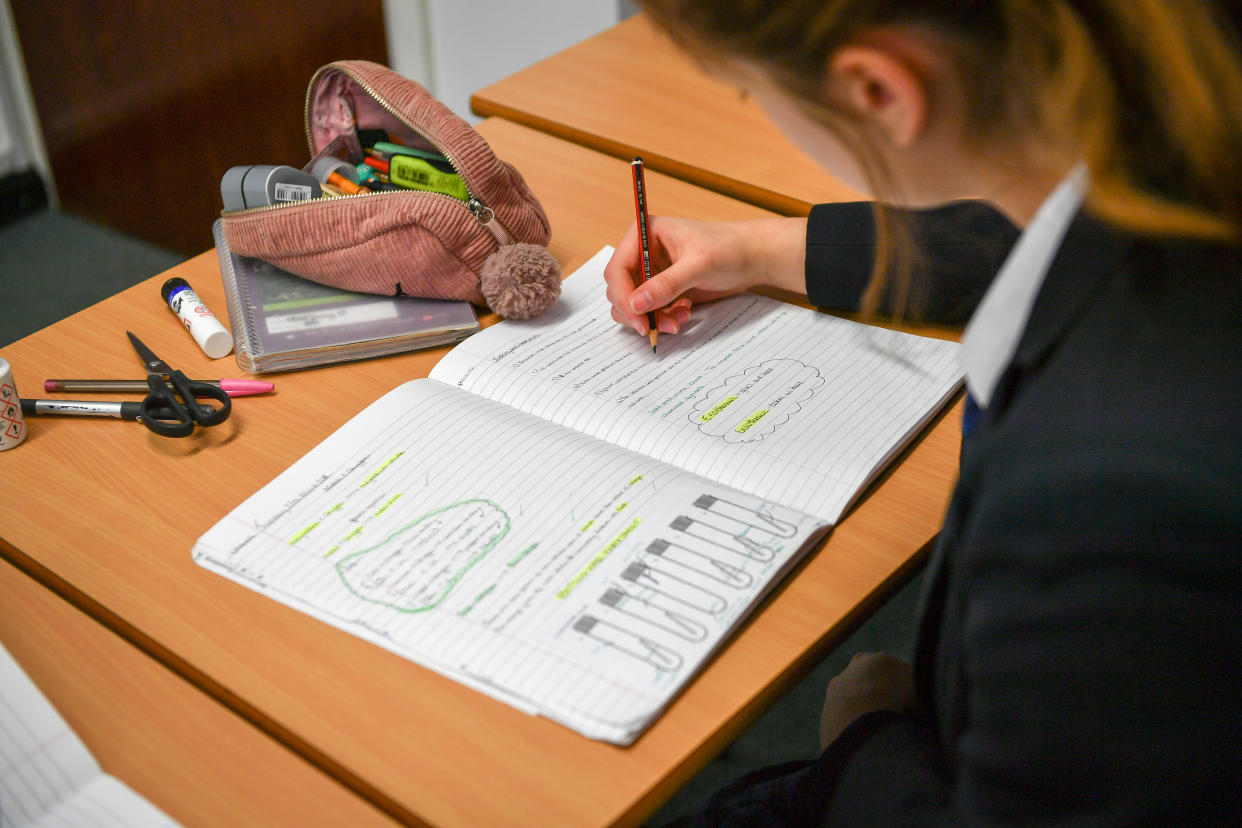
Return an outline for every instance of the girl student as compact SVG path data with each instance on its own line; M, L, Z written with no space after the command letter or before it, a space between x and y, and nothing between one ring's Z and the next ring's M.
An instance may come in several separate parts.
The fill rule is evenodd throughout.
M636 231L627 233L604 273L614 318L646 335L646 311L657 309L660 329L672 335L692 321L693 304L763 284L802 292L823 307L924 310L933 321L964 321L963 362L968 398L960 476L927 572L913 665L879 654L860 655L828 686L820 723L821 756L749 774L716 795L689 824L973 824L1173 825L1242 821L1242 176L1242 75L1233 38L1208 3L1179 0L642 0L651 18L713 71L750 93L810 156L878 203L816 206L808 218L717 225L655 216L649 229L661 273L642 285Z

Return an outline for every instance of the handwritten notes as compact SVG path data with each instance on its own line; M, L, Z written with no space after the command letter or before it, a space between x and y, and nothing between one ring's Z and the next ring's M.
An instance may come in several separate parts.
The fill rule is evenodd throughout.
M594 738L628 744L652 722L769 589L809 550L865 483L959 384L952 345L859 326L748 294L701 309L691 330L662 343L658 360L640 337L610 321L601 291L605 250L564 284L563 300L546 320L495 325L455 348L427 379L405 383L374 403L213 527L193 548L200 565L529 712L550 717Z
M430 376L543 418L834 522L891 458L960 387L959 344L855 323L751 293L695 308L695 319L680 335L665 337L654 360L643 338L612 320L603 293L602 272L611 252L607 247L564 282L562 301L548 318L491 326L460 344L437 365Z
M417 380L398 387L359 415L209 531L193 549L201 565L527 711L549 716L595 738L624 743L634 739L824 524L807 516L432 380Z

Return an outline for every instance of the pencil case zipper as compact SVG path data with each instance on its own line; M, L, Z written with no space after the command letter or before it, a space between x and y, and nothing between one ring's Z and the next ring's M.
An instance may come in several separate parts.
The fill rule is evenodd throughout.
M294 201L248 208L236 211L227 211L224 215L237 216L268 211L315 207L327 201L388 196L420 196L447 200L468 210L477 222L493 236L499 245L511 244L514 237L495 215L494 211L475 195L468 176L451 153L440 143L431 139L397 111L383 98L374 91L373 87L354 73L335 64L328 64L317 70L308 85L304 105L304 127L309 151L312 158L316 155L310 128L310 114L311 100L316 81L326 71L334 71L345 75L397 120L437 150L445 159L461 179L469 198L465 202L450 195L423 190L387 191L347 194L301 201Z

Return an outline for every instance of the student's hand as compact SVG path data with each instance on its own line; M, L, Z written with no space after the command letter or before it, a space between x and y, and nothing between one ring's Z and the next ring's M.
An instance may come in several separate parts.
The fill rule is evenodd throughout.
M857 653L845 670L829 682L820 719L820 734L821 748L826 748L855 720L864 714L880 710L910 711L914 708L913 670L909 662L881 653Z
M604 272L613 319L647 335L647 311L656 309L658 329L664 333L676 333L690 320L692 303L708 301L737 293L760 284L775 285L794 292L805 292L805 243L806 223L804 219L773 219L738 222L706 222L655 216L649 218L649 245L654 277L644 284L640 241L636 223L621 240Z

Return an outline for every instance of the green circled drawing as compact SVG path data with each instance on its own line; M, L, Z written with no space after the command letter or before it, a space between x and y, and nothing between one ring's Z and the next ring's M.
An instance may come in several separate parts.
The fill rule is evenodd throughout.
M468 571L488 554L507 534L512 526L509 516L498 504L486 499L469 499L432 510L403 526L375 545L355 552L336 563L336 571L345 587L358 598L406 613L426 612L439 606ZM399 549L385 557L382 553L401 536L434 518L441 517L454 510L470 511L482 507L487 510L481 519L475 518L481 527L493 521L502 523L488 536L470 542L459 556L470 558L440 583L411 585L410 592L405 603L379 597L374 593L387 592L398 596L402 588L384 590L391 575L399 581L403 572L398 561L394 561L393 555L401 556L404 550ZM464 524L449 524L448 532L461 530ZM365 563L372 563L373 569L364 570ZM433 591L428 597L420 598L429 589ZM436 561L436 568L445 568L443 563ZM420 547L419 554L426 553Z

